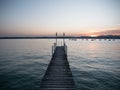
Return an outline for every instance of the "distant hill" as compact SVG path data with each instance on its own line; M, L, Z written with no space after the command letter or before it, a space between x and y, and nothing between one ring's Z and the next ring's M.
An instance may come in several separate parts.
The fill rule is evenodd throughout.
M89 36L64 36L66 37L61 36L57 36L58 39L64 39L62 38L68 39L72 38L81 39L120 39L120 35L102 35L100 36L93 37ZM57 37L53 36L44 36L40 37L0 37L0 39L54 39Z

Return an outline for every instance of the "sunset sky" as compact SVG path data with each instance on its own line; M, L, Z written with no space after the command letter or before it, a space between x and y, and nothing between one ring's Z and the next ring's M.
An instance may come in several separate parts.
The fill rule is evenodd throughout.
M120 35L120 0L0 0L0 36L39 36L54 35L56 31L57 32L61 34L64 32L68 35L95 35L93 34L98 35L104 34L106 35L111 34L116 35Z

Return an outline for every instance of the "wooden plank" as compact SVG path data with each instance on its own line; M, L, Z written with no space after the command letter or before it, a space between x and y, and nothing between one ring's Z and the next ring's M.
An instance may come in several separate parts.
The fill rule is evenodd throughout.
M67 58L67 55L65 53L64 46L57 46L54 53L52 58L49 64L46 72L43 78L40 86L40 90L76 90L75 84L73 79L72 72L71 72Z

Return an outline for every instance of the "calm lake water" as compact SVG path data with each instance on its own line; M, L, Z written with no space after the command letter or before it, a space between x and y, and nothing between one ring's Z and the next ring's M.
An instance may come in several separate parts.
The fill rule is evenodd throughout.
M111 41L103 40L99 41L99 40L94 41L88 40L80 40L74 41L66 40L66 43L68 47L68 59L74 78L76 84L77 90L120 90L120 40ZM51 57L51 47L54 42L54 40L50 39L13 39L5 40L1 39L0 42L0 90L39 90L41 80L50 61Z

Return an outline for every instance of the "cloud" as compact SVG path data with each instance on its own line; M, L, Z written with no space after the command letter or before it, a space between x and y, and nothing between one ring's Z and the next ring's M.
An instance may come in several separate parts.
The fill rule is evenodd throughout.
M120 35L120 29L116 29L118 30L107 30L99 32L94 32L90 34L99 35Z

